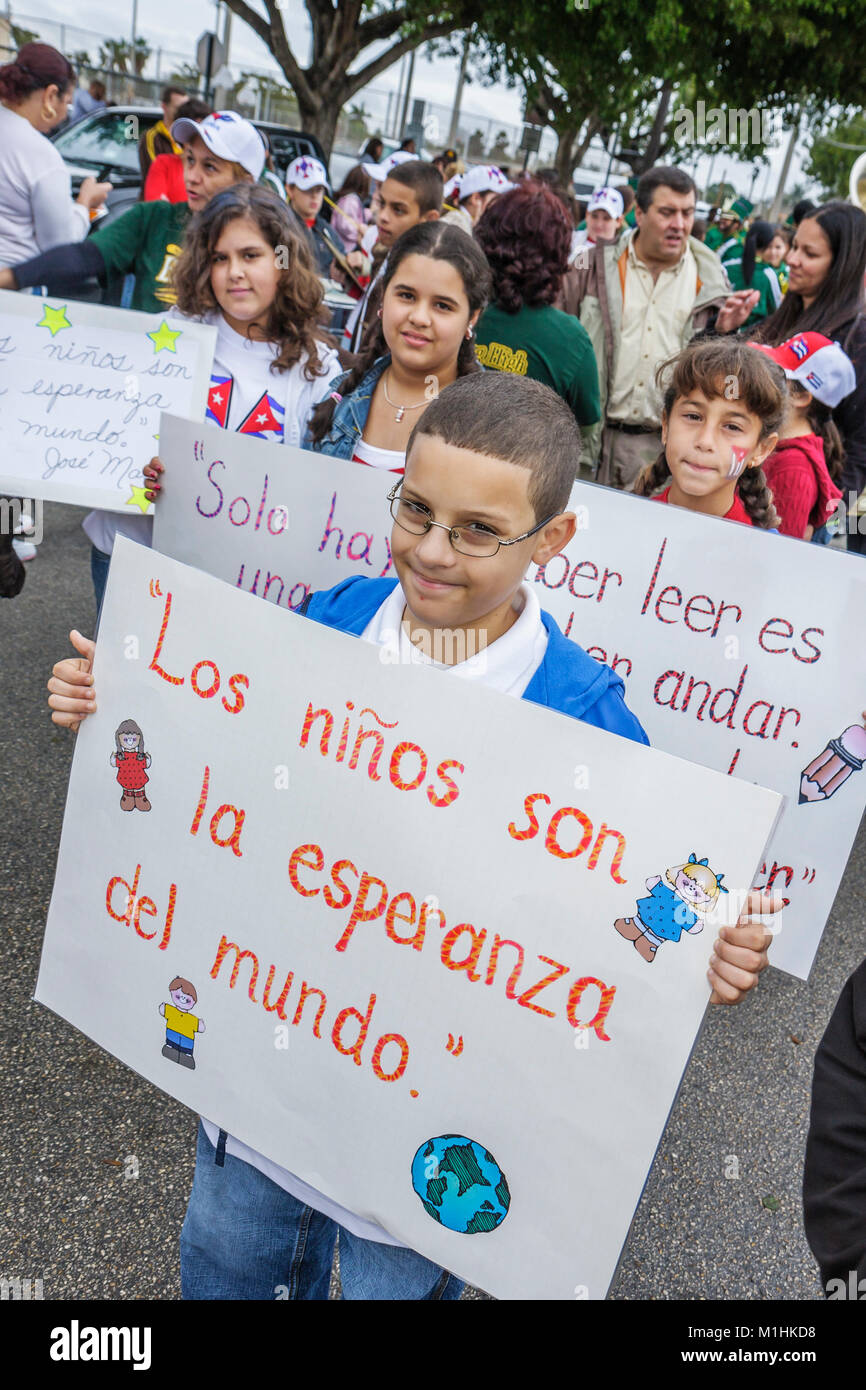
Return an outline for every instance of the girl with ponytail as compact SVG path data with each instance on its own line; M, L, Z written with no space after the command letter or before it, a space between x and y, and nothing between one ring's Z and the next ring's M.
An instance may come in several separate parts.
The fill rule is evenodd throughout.
M389 252L379 322L357 366L332 383L332 394L314 411L306 445L313 450L402 474L408 437L429 402L456 378L481 370L475 357L473 328L490 295L491 279L485 255L464 231L436 220L419 223L404 233Z
M776 228L767 222L759 220L753 223L746 237L741 253L724 258L724 268L730 280L733 291L754 290L759 291L759 298L746 321L747 329L774 313L782 301L782 290L779 278L771 264L765 262L765 258L776 236Z
M663 502L764 529L777 529L779 521L761 464L776 446L785 415L787 391L784 373L777 364L742 340L723 338L693 340L679 355L660 366L656 379L663 392L662 430L663 452L639 477L633 491Z

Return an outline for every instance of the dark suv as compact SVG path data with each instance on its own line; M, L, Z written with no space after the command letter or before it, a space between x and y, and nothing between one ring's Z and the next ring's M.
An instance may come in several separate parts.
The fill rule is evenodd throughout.
M106 108L87 115L53 136L53 141L70 170L75 198L84 177L90 174L99 181L109 180L113 186L106 203L108 214L93 224L101 230L140 199L142 185L139 158L139 140L162 116L161 108L129 105ZM278 124L254 121L256 127L266 138L278 173L282 179L290 163L302 153L317 158L327 167L327 161L316 137Z

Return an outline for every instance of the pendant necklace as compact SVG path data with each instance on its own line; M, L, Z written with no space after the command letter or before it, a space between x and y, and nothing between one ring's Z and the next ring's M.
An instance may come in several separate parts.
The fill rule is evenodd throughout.
M420 408L428 404L427 399L414 405L399 405L390 398L387 388L387 373L383 379L383 390L385 398L388 404L396 409L395 418L396 423L402 421L406 410L412 410Z

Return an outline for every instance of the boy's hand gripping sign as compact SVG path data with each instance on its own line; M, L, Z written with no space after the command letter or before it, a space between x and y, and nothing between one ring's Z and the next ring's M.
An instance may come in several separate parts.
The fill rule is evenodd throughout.
M779 811L778 794L698 767L436 669L394 666L390 651L263 604L203 574L121 539L114 556L94 665L98 710L79 732L36 997L145 1077L305 1181L448 1269L503 1298L604 1297L710 994L705 974L719 923L734 923Z
M866 567L852 556L580 482L569 500L578 520L577 534L562 555L528 573L541 603L567 635L624 678L627 702L646 729L653 746L738 778L774 788L786 798L779 828L758 867L754 886L785 899L784 926L772 950L772 963L803 978L808 975L866 803L866 732L860 725L866 702L866 645L861 638L866 592ZM386 494L395 478L339 460L234 439L211 427L165 418L162 428L169 482L157 510L154 538L157 548L283 607L298 607L310 588L328 588L352 574L392 576Z
M159 449L160 413L169 409L196 418L204 415L216 334L215 328L182 320L53 297L49 299L0 291L0 402L2 409L3 464L0 468L0 489L15 496L71 503L140 516L152 509L144 495L143 467Z

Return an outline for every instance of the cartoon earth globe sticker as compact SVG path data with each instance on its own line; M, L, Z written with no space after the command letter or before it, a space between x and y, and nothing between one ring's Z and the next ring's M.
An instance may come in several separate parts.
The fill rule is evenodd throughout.
M448 1229L464 1234L486 1233L495 1230L507 1217L511 1199L506 1177L493 1155L481 1144L472 1139L457 1135L444 1135L428 1139L419 1147L414 1157L411 1170L413 1187L429 1216Z

